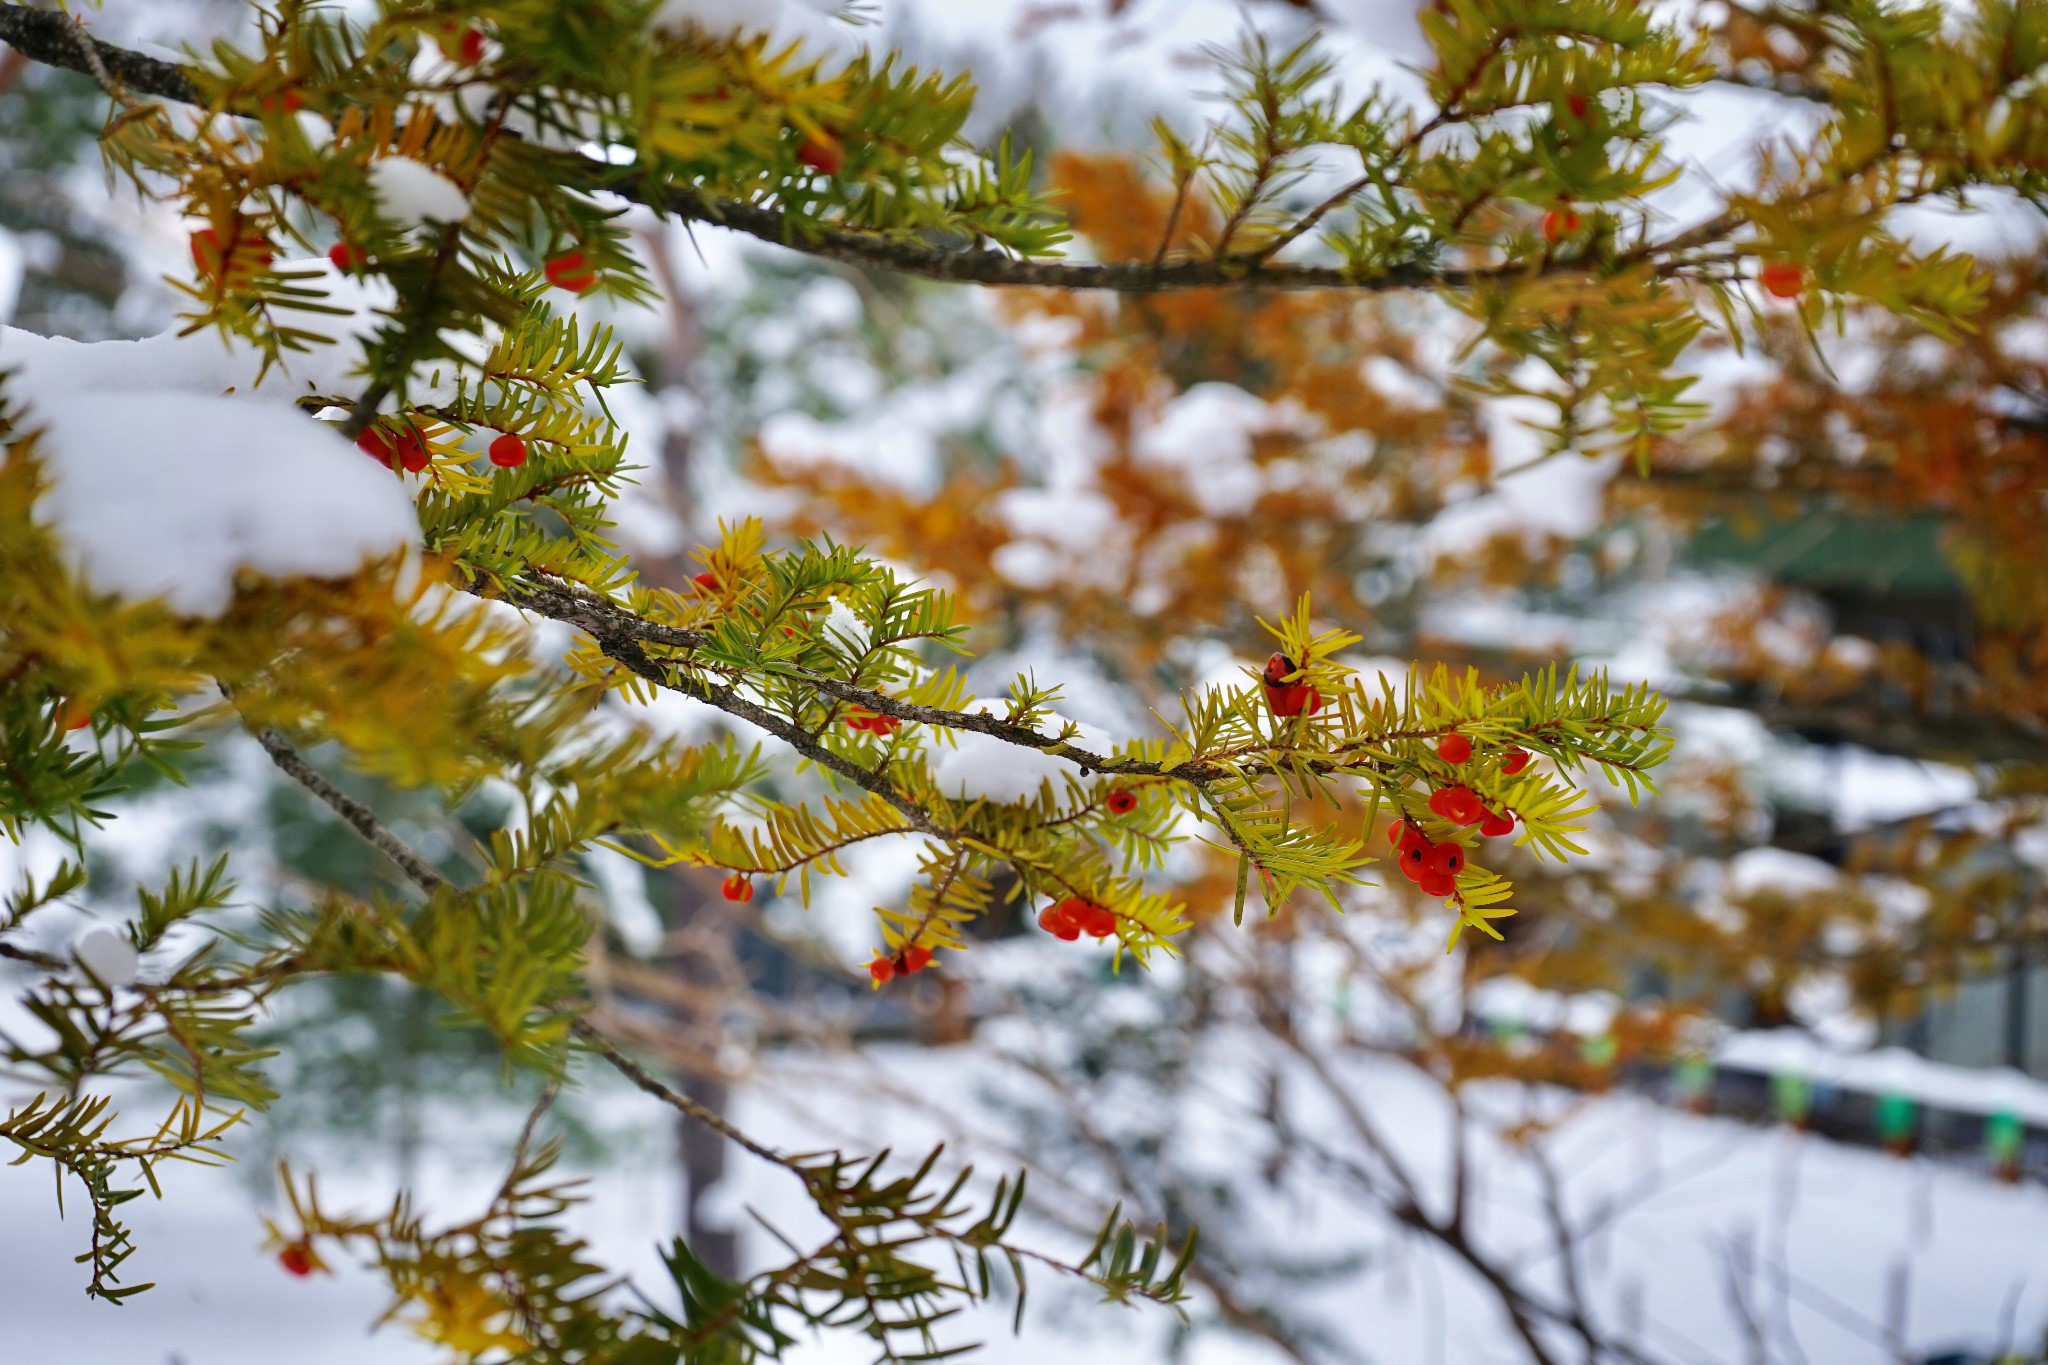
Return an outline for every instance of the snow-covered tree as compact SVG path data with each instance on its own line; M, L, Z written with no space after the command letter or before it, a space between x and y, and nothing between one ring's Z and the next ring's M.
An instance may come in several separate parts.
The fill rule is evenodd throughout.
M778 1354L803 1324L868 1332L888 1355L930 1349L934 1323L1034 1264L1122 1299L1183 1300L1194 1243L1177 1208L1149 1235L1110 1212L1088 1254L1063 1262L1016 1243L1022 1176L969 1197L939 1166L775 1151L643 1069L610 1029L583 855L618 849L654 866L711 868L736 907L771 883L806 896L859 846L913 843L920 876L880 917L875 987L940 970L1007 901L1059 940L1103 939L1139 970L1176 950L1196 919L1290 916L1399 867L1430 901L1426 938L1503 937L1513 887L1496 866L1579 856L1591 773L1637 797L1671 746L1649 688L1552 667L1362 669L1353 649L1368 590L1314 582L1384 504L1304 484L1303 536L1264 534L1252 601L1204 594L1185 547L1162 535L1145 573L1083 608L1158 622L1131 635L1133 672L1229 610L1263 627L1270 657L1230 680L1182 679L1152 733L1115 742L1059 715L1057 679L1019 676L999 701L971 695L956 600L891 565L943 568L971 592L995 580L924 559L931 543L888 527L890 563L843 544L848 519L827 508L814 539L771 543L755 520L730 524L687 583L647 580L610 532L634 467L614 393L632 379L614 331L567 304L654 297L628 224L651 214L748 234L797 255L956 284L1064 290L1039 307L1117 343L1150 327L1178 342L1168 383L1220 378L1271 338L1230 328L1259 317L1308 365L1299 414L1188 405L1189 430L1125 464L1214 519L1245 484L1217 429L1252 451L1339 412L1368 335L1399 346L1398 313L1359 313L1360 299L1438 298L1480 362L1454 377L1466 393L1525 404L1537 462L1616 454L1646 470L1702 409L1682 366L1710 334L1741 343L1780 305L1808 331L1877 310L1945 335L1967 328L1991 291L1970 257L1896 234L1900 206L1994 190L2036 196L2048 135L2038 84L2048 10L1988 4L1960 23L1931 8L1854 5L1746 16L1717 32L1635 0L1447 0L1422 17L1434 62L1421 87L1345 93L1319 46L1250 39L1228 54L1229 104L1195 135L1159 125L1161 176L1128 175L1123 222L1075 203L1100 260L1062 257L1068 222L1023 155L963 143L973 88L868 49L804 4L393 2L356 14L287 0L182 65L98 41L70 13L0 5L0 36L25 58L89 75L112 104L101 142L111 165L188 224L184 327L137 343L0 335L7 458L0 470L0 826L59 840L71 855L5 902L0 953L28 969L11 1065L43 1087L0 1120L0 1137L80 1182L93 1208L89 1292L118 1300L130 1241L118 1213L161 1161L214 1157L231 1128L274 1098L255 1024L302 981L383 975L437 994L542 1086L497 1198L469 1222L336 1214L298 1184L278 1241L288 1270L365 1254L423 1333L465 1359L720 1360ZM603 1065L797 1181L830 1235L745 1280L718 1275L679 1240L656 1307L597 1292L602 1270L566 1231L539 1123L561 1082ZM53 942L39 930L81 888L113 795L242 730L398 875L299 887L255 922L237 918L227 861L164 870L124 929ZM1735 193L1667 163L1663 92L1761 80L1814 106L1814 127ZM466 848L423 848L349 787L360 777L454 813L509 809ZM721 712L775 743L683 740L639 718L660 693ZM179 1096L158 1122L130 1129L105 1082L138 1071L168 1079ZM1410 423L1419 460L1456 461L1457 399ZM1165 876L1176 845L1199 837L1219 852L1220 882ZM989 566L1059 608L1047 554ZM1712 203L1673 227L1660 197L1675 178ZM1516 1291L1502 1296L1534 1353L1544 1338Z

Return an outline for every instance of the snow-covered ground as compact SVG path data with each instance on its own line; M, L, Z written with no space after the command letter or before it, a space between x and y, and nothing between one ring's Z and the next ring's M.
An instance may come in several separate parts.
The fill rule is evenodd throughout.
M2048 1190L2004 1187L1949 1168L1671 1112L1634 1096L1571 1099L1553 1093L1479 1090L1473 1106L1496 1120L1541 1112L1559 1125L1542 1146L1562 1178L1566 1217L1587 1224L1577 1264L1591 1312L1656 1360L1747 1362L1732 1283L1778 1358L1841 1365L1880 1359L1890 1323L1913 1353L2031 1342L2048 1321ZM11 1360L270 1365L286 1341L294 1362L402 1365L435 1358L397 1327L364 1337L384 1303L379 1285L358 1271L295 1281L262 1253L259 1216L239 1174L188 1169L167 1173L168 1202L136 1205L141 1250L130 1267L159 1286L120 1309L88 1303L69 1257L84 1228L58 1221L46 1170L0 1170L0 1268ZM1328 1172L1291 1167L1217 1241L1238 1256L1255 1247L1308 1263L1357 1256L1352 1268L1262 1287L1329 1337L1330 1358L1450 1364L1518 1358L1496 1302L1439 1248L1393 1225ZM737 1104L742 1126L789 1150L836 1144L914 1152L940 1138L969 1138L986 1174L1016 1162L994 1113L978 1102L994 1088L1027 1089L1029 1082L979 1045L947 1050L885 1050L860 1063L833 1058L776 1061ZM1009 1303L996 1303L951 1325L946 1341L984 1341L988 1362L1120 1362L1163 1358L1174 1320L1164 1309L1116 1309L1041 1274L1020 1337L1009 1335ZM635 1160L600 1169L576 1224L660 1299L655 1244L669 1236L680 1193L668 1168ZM1436 1087L1397 1061L1349 1066L1343 1079L1436 1207L1445 1189L1445 1109ZM1540 1285L1555 1281L1553 1251L1533 1170L1511 1147L1477 1142L1477 1242ZM1257 1164L1255 1096L1234 1085L1259 1058L1252 1040L1221 1050L1203 1108L1178 1129L1176 1158L1242 1181ZM756 1210L801 1241L808 1230L801 1193L780 1170L742 1159L725 1204ZM458 1215L480 1199L497 1173L490 1165L438 1170L431 1157L419 1185L427 1208ZM1207 1365L1262 1365L1285 1358L1263 1341L1222 1330L1198 1332L1191 1360ZM1101 1211L1085 1174L1042 1164L1033 1176L1074 1218ZM332 1207L381 1204L390 1188L369 1173L326 1172L322 1195ZM831 1338L808 1345L794 1358L819 1365L868 1359L868 1342ZM1026 1219L1022 1240L1071 1257L1085 1241L1041 1218ZM1336 1112L1309 1106L1294 1118L1314 1132L1341 1130ZM747 1253L766 1262L774 1247L749 1229ZM1212 1307L1198 1290L1190 1312L1213 1327Z

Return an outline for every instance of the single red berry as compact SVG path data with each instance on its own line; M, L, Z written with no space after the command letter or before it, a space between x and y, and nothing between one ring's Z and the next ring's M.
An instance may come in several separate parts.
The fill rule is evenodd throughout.
M469 26L462 34L459 45L458 54L460 65L473 66L481 62L485 54L485 36L481 29Z
M755 895L750 876L735 871L721 884L721 893L727 901L744 903L752 900Z
M296 112L302 108L304 103L302 95L297 90L287 90L283 96L283 106L286 112Z
M1455 877L1444 873L1431 872L1425 874L1418 879L1418 885L1424 894L1434 897L1448 897L1455 893Z
M1510 811L1495 812L1489 811L1480 825L1480 833L1486 837L1498 837L1511 834L1515 828L1516 818Z
M190 248L195 267L204 274L211 275L219 273L225 254L220 234L209 226L192 234Z
M1766 264L1758 273L1758 281L1765 291L1776 298L1787 300L1796 299L1803 293L1806 281L1805 268L1793 262L1777 261Z
M1431 795L1429 803L1432 811L1441 817L1458 825L1470 825L1483 818L1485 806L1475 792L1464 786L1453 786L1439 789Z
M318 1263L310 1247L300 1242L295 1242L283 1247L278 1256L279 1263L291 1275L302 1278L310 1276L317 1267Z
M717 592L720 588L719 580L713 572L705 571L693 576L692 581L695 586L704 592Z
M1419 880L1429 869L1430 859L1434 846L1425 839L1419 838L1412 842L1405 843L1401 852L1400 863L1403 873L1412 881Z
M1502 773L1511 776L1521 773L1533 759L1529 753L1518 748L1511 748L1505 751Z
M1454 843L1445 843L1435 847L1429 855L1429 868L1431 872L1450 876L1454 878L1463 870L1465 863L1464 848Z
M1402 846L1412 830L1405 820L1396 820L1388 827L1387 836L1390 846L1398 849Z
M519 435L510 432L499 435L490 445L488 451L490 462L497 467L514 468L523 465L527 459L528 451L526 443Z
M418 473L425 469L430 461L431 454L417 430L408 425L401 428L398 434L398 453L401 466L407 473Z
M1590 107L1590 102L1584 94L1573 92L1568 95L1566 100L1567 106L1572 114L1578 119L1583 120L1587 117Z
M1578 233L1584 224L1581 216L1573 209L1566 205L1546 211L1541 221L1541 230L1546 242L1554 245L1564 238Z
M391 435L380 427L373 426L367 428L358 435L355 442L359 449L387 466L391 464L396 448Z
M1113 912L1104 907L1083 902L1073 918L1083 932L1097 938L1106 938L1116 934L1117 918Z
M886 957L878 957L868 964L868 970L874 983L879 986L888 982L896 975L896 969L894 963Z
M911 945L903 950L901 957L902 971L907 974L919 972L931 964L933 957L931 950L919 945Z
M1438 757L1444 761L1454 765L1462 765L1470 759L1473 751L1473 746L1469 738L1461 734L1451 733L1443 737L1438 744Z
M597 276L583 252L573 250L551 258L544 266L544 275L550 285L580 295L595 287Z
M1106 798L1106 806L1111 813L1119 816L1128 814L1137 808L1138 802L1136 794L1127 789L1118 788L1111 791Z
M806 138L799 147L798 158L803 164L822 174L830 176L836 175L844 168L844 151L837 141L830 139Z
M336 243L327 253L328 258L335 268L342 273L351 273L360 269L368 263L368 253L359 246L344 241Z

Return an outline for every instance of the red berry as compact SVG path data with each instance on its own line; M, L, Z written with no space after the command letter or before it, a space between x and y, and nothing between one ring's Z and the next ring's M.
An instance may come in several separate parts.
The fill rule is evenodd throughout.
M1400 863L1403 873L1412 881L1419 880L1429 869L1430 858L1434 847L1428 840L1419 838L1404 844L1400 856Z
M917 945L912 945L904 949L901 956L902 971L906 974L914 973L923 970L931 964L933 955L930 949Z
M515 433L504 433L496 438L489 446L488 452L491 463L497 467L514 468L524 464L528 453L526 442Z
M1430 796L1429 804L1432 811L1443 818L1459 825L1475 824L1483 817L1485 809L1483 802L1468 786L1454 786L1439 789Z
M890 981L896 973L894 963L886 957L878 957L868 964L868 971L876 985L884 984Z
M1389 845L1399 849L1404 843L1411 831L1411 827L1403 820L1397 820L1388 827L1387 834Z
M1586 118L1590 108L1590 103L1587 97L1581 93L1573 92L1568 95L1566 100L1567 106L1573 115L1581 120Z
M282 1267L293 1276L302 1278L310 1276L319 1265L310 1247L300 1242L294 1242L284 1247L279 1253L278 1260Z
M1505 775L1513 776L1523 771L1532 760L1530 753L1518 748L1509 748L1505 753L1502 771Z
M1555 244L1564 238L1578 233L1584 225L1580 215L1571 207L1558 207L1545 212L1541 221L1542 235L1548 243Z
M717 592L720 588L719 580L715 574L705 570L693 576L692 581L698 588L706 592Z
M1455 843L1445 843L1434 847L1429 856L1429 870L1434 873L1445 875L1455 878L1465 865L1465 857L1463 848Z
M1067 907L1073 903L1070 899L1055 906L1050 906L1040 913L1038 920L1040 928L1065 941L1073 941L1079 937L1080 929L1067 912Z
M400 466L408 472L418 473L430 462L430 454L416 431L408 425L399 429L395 435L387 429L375 426L368 428L357 437L357 447L389 467L395 458Z
M344 241L336 243L327 254L329 260L337 270L343 273L351 273L365 266L368 261L367 253L360 247Z
M1107 808L1112 814L1125 815L1136 809L1138 802L1137 795L1127 789L1119 788L1111 791L1106 799Z
M1096 938L1108 938L1116 933L1117 917L1113 912L1103 907L1083 902L1072 918L1082 931Z
M283 106L286 112L296 112L303 107L304 99L297 90L287 90L283 96Z
M1498 837L1511 834L1515 828L1516 818L1511 812L1493 812L1489 811L1481 823L1479 832L1486 837Z
M1461 734L1452 733L1443 737L1438 744L1438 755L1443 761L1455 765L1462 765L1470 759L1473 751L1473 746L1469 738Z
M1804 292L1806 277L1805 268L1795 263L1779 261L1766 264L1759 272L1757 278L1763 289L1776 298L1788 300L1798 298Z
M735 871L721 884L721 893L727 901L743 903L751 901L754 895L754 889L749 876Z
M587 292L595 286L597 275L582 251L569 251L547 261L544 268L544 276L551 285L579 295Z
M190 248L195 267L205 274L211 275L219 272L224 259L224 251L220 236L215 229L208 227L195 232L191 238Z
M1418 879L1418 885L1425 894L1434 897L1448 897L1455 893L1455 877L1444 873L1431 872L1425 874Z
M1312 685L1298 681L1289 683L1282 680L1297 672L1295 664L1283 653L1275 653L1269 657L1262 676L1265 694L1270 708L1277 717L1293 717L1306 712L1313 714L1321 709L1322 698L1318 689Z
M803 164L818 172L828 176L837 175L844 167L844 151L835 140L829 139L806 138L799 147L798 158Z
M458 53L460 64L467 66L474 66L481 62L485 54L485 34L479 29L471 26L462 33Z

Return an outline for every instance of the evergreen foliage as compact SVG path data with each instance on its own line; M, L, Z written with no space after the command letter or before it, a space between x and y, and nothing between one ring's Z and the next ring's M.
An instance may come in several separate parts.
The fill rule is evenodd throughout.
M228 1127L272 1098L252 1029L275 994L314 975L382 975L426 989L551 1083L596 1057L696 1119L720 1123L641 1071L588 1020L589 897L576 858L598 846L809 890L848 848L879 838L923 841L918 885L877 915L896 971L957 951L1001 895L1107 911L1121 956L1171 952L1189 911L1152 873L1190 827L1238 859L1237 913L1255 890L1269 911L1377 874L1368 837L1381 814L1478 856L1478 836L1431 800L1452 786L1517 817L1517 846L1559 862L1576 854L1588 773L1640 797L1670 746L1650 690L1547 669L1495 686L1440 666L1369 684L1345 659L1357 636L1317 618L1306 595L1269 630L1284 669L1187 694L1163 736L1094 749L1056 713L1059 689L1019 677L1001 705L976 707L955 665L965 633L952 598L830 538L771 546L755 522L728 527L690 594L644 585L611 538L606 508L632 467L604 392L630 380L615 336L555 314L547 290L580 270L620 302L652 297L620 217L626 200L775 237L797 250L942 277L1119 289L1303 287L1441 290L1501 355L1486 391L1544 398L1555 449L1635 452L1697 415L1677 364L1705 328L1740 337L1758 263L1798 262L1805 328L1868 304L1935 330L1967 330L1986 284L1966 257L1908 247L1885 227L1897 205L1995 187L2038 199L2048 152L2042 7L1988 3L1954 26L1934 7L1834 4L1795 24L1826 131L1703 227L1665 237L1645 198L1667 180L1654 91L1734 77L1711 42L1642 0L1446 0L1429 13L1431 114L1419 118L1376 92L1352 101L1314 47L1231 51L1231 102L1202 138L1160 130L1175 208L1148 259L1048 263L1068 229L1023 155L961 145L972 87L883 58L830 68L797 50L662 22L643 0L385 0L362 26L307 0L276 0L249 46L219 42L179 69L96 48L67 17L0 5L0 37L108 86L107 160L195 224L184 325L233 335L278 365L337 344L342 322L369 322L348 390L307 396L306 421L418 440L419 553L333 580L247 578L228 613L206 620L95 591L35 513L46 480L31 390L9 384L0 429L0 830L51 830L75 859L6 900L0 952L37 970L22 1000L56 1043L4 1042L8 1063L47 1091L0 1121L0 1139L79 1178L93 1207L89 1292L119 1302L130 1243L118 1215L163 1160L215 1160ZM331 1217L305 1187L279 1240L312 1256L363 1254L389 1277L399 1316L460 1359L735 1362L779 1355L802 1325L863 1331L888 1358L916 1358L953 1307L1040 1267L1093 1282L1109 1300L1180 1303L1194 1238L1107 1218L1089 1256L1067 1265L1011 1244L1022 1175L979 1204L929 1156L901 1175L877 1158L784 1155L730 1134L800 1182L833 1235L752 1279L726 1281L677 1243L669 1308L626 1308L558 1217L574 1197L527 1141L484 1216L434 1230L402 1198L379 1218ZM136 764L176 779L178 754L241 729L408 875L408 896L325 888L232 933L219 923L234 894L225 862L168 871L125 932L147 962L135 981L104 981L29 943L41 914L81 886L85 852ZM302 757L325 742L353 768L457 807L488 782L517 793L518 818L464 850L459 876L438 871ZM793 749L830 789L813 801L763 796L772 752L726 740L696 746L622 724L608 696L702 701ZM942 776L946 754L969 737L1065 765L1022 801L974 795ZM400 157L437 175L467 202L459 222L405 215L379 189L380 164ZM284 258L335 246L391 298L357 320ZM1447 897L1455 926L1500 938L1513 888L1496 871L1465 861ZM164 1118L128 1138L95 1082L146 1071L177 1090ZM507 606L581 631L565 671L537 655ZM493 433L520 435L531 454L515 469L483 460ZM1547 241L1539 213L1575 204L1585 226Z

